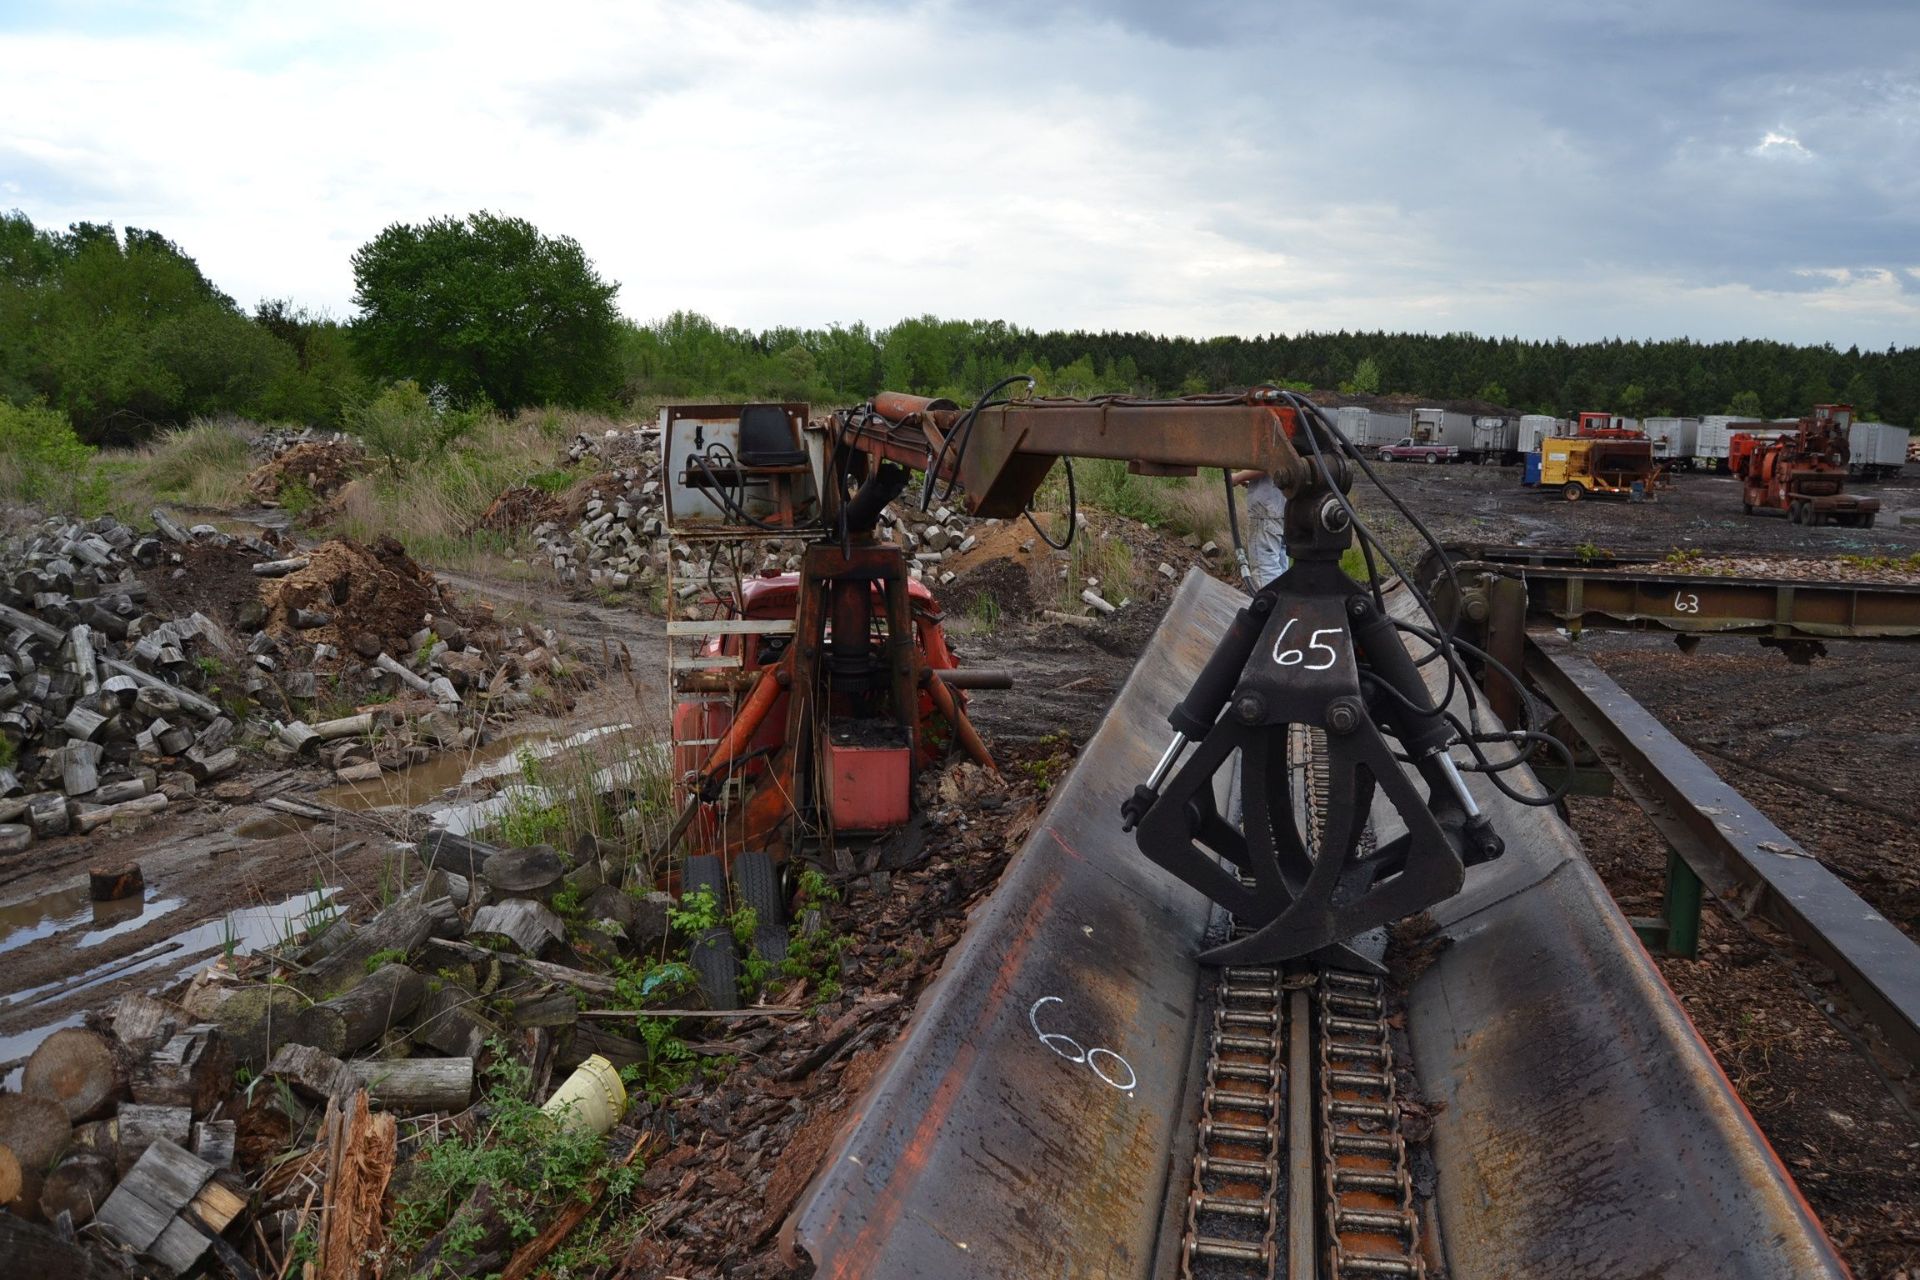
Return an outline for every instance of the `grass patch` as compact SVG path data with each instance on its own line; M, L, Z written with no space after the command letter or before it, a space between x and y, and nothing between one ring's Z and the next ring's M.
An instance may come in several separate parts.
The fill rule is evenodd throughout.
M1081 508L1097 510L1131 519L1177 536L1193 534L1203 541L1227 542L1228 523L1223 481L1216 470L1189 477L1144 476L1130 473L1124 461L1109 459L1079 459L1074 464L1076 498ZM1064 512L1068 498L1064 467L1055 467L1033 500L1037 511Z
M108 474L114 508L124 519L145 514L158 500L195 508L228 509L246 504L251 498L245 483L254 463L249 447L259 428L241 419L229 417L218 419L196 419L189 426L168 432L136 451L103 455L99 463Z
M604 1180L609 1204L621 1204L638 1184L641 1166L613 1167L600 1136L568 1129L530 1102L531 1073L496 1044L487 1075L483 1125L472 1138L448 1137L427 1146L412 1168L405 1193L389 1225L389 1245L399 1257L412 1257L437 1236L442 1236L436 1272L460 1275L459 1265L486 1234L487 1222L460 1207L483 1186L491 1192L491 1220L505 1219L517 1244L535 1237L555 1211L569 1201L592 1202Z

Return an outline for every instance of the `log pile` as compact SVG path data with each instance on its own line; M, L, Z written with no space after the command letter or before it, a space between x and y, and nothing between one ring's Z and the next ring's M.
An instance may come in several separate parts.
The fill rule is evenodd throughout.
M530 531L542 557L562 582L605 589L645 588L667 576L670 560L683 564L676 576L686 580L689 597L702 589L696 581L706 553L667 536L658 426L648 424L599 436L577 435L567 448L567 461L577 463L592 459L611 467L604 484L589 491L583 516L570 524L544 519ZM914 578L951 582L952 573L941 568L942 562L972 547L976 522L953 507L938 505L923 513L916 500L891 505L882 516L881 532L908 550ZM796 571L805 544L802 538L755 541L756 563L742 566L744 573Z
M387 565L363 549L336 553L332 542L300 556L264 538L237 538L207 525L184 526L160 509L148 534L109 517L84 522L54 518L0 543L0 735L8 745L0 771L0 854L20 852L39 840L147 819L237 770L249 745L282 762L319 758L349 781L416 763L438 748L473 746L480 716L504 716L534 703L539 683L553 679L555 638L549 633L466 625L449 607L405 616L393 639L357 653L323 639L334 621L326 612L304 608L269 611L249 578L278 587L319 560ZM214 616L191 608L170 613L163 600L204 597L177 585L211 572L250 582ZM314 714L323 697L330 702L351 694L365 701L353 714Z

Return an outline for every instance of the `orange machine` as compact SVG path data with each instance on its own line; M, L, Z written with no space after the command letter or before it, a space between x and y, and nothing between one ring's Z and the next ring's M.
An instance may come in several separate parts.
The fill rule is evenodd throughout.
M1795 523L1810 525L1835 524L1871 528L1881 503L1844 492L1850 455L1849 436L1853 413L1851 405L1816 404L1812 415L1801 419L1797 428L1769 439L1738 432L1729 438L1729 467L1743 481L1742 509L1750 515L1760 510L1781 512Z

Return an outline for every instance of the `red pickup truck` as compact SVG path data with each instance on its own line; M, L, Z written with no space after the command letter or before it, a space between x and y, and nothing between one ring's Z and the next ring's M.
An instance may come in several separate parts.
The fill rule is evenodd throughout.
M1406 461L1422 461L1428 464L1450 463L1462 461L1464 456L1458 447L1447 445L1417 442L1409 437L1400 440L1397 444L1381 447L1378 451L1378 459L1383 462Z

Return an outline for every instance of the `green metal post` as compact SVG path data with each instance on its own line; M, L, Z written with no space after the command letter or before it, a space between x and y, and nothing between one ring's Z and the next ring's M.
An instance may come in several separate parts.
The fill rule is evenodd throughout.
M1664 905L1666 922L1665 950L1668 955L1692 959L1697 953L1703 888L1701 879L1678 853L1670 849Z

